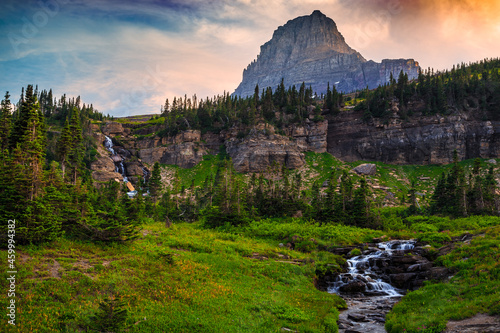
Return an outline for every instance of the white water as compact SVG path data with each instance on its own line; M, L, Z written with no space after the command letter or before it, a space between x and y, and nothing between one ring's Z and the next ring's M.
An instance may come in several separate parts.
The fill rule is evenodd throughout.
M328 292L339 294L342 287L354 281L362 281L366 286L366 292L375 293L389 297L393 297L402 296L399 290L385 282L374 273L370 264L370 260L376 264L376 261L371 259L387 258L391 256L394 251L401 251L413 249L415 241L411 240L409 241L391 241L376 244L380 250L364 255L357 256L347 260L348 268L348 272L340 274L332 285L328 288Z
M123 157L120 156L121 160L122 161L116 162L115 163L115 171L119 173L123 176L123 180L124 182L128 182L128 178L126 176L125 168L123 162ZM111 152L113 156L117 155L115 151L112 147L113 147L113 143L111 138L107 136L105 136L106 139L104 143L105 148L106 148Z
M149 171L144 167L142 167L143 175L145 183L148 179L149 175Z

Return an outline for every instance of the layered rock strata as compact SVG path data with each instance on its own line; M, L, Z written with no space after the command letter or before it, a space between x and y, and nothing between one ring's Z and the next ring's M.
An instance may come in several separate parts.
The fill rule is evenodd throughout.
M396 164L445 164L453 162L453 154L456 149L460 160L479 157L484 158L498 157L500 153L500 122L476 120L465 114L457 114L445 117L439 115L414 118L404 121L395 114L387 123L377 120L367 123L363 122L361 112L347 111L328 122L328 152L342 160L350 162L360 160L379 161Z

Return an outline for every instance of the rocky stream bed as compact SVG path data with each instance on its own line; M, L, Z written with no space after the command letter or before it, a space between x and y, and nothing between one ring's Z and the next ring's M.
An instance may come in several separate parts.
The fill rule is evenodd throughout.
M349 309L340 312L339 323L339 333L385 332L385 316L407 291L418 289L425 280L437 279L444 279L450 274L447 268L434 266L427 247L412 240L406 241L393 241L365 244L362 252L353 247L337 248L330 251L348 258L342 273L325 275L319 283L319 288L329 292L338 294L346 300ZM450 249L442 248L443 253ZM468 241L465 237L462 241Z

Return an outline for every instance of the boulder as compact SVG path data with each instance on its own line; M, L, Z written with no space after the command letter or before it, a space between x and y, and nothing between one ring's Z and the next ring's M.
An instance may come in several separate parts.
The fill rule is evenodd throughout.
M97 160L91 163L91 170L94 171L99 171L114 172L115 170L115 164L114 164L112 159L108 156L102 156L97 158Z
M414 273L400 273L398 274L391 274L390 276L391 284L396 287L404 289L407 286L408 282L415 278L418 275Z
M351 282L350 282L340 287L339 289L341 292L350 293L357 293L364 292L366 289L366 285L365 283L361 281L356 280Z
M144 177L144 175L142 163L141 163L138 161L132 161L130 162L126 162L124 163L127 171L127 176L139 176Z
M348 314L347 318L353 321L358 322L364 322L368 321L365 315L360 314L356 313L352 313Z
M429 272L429 277L430 279L441 280L445 278L449 275L450 272L448 268L444 267L432 267Z
M377 170L376 165L374 164L361 164L352 170L361 175L375 175Z

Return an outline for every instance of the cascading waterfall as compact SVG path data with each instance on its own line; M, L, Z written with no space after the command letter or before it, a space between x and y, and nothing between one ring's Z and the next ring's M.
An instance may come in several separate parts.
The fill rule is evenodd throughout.
M404 251L413 249L415 243L414 239L409 241L390 241L377 244L379 250L364 255L356 256L347 260L348 268L348 272L340 274L335 281L328 287L328 292L332 293L341 294L345 292L349 292L349 286L354 286L358 289L364 289L362 293L381 296L394 297L402 296L401 291L384 281L375 271L377 268L377 264L380 260L389 258L396 251Z
M123 180L124 182L128 182L128 177L127 179L125 167L123 163L123 157L119 156L113 148L113 143L111 138L105 135L105 140L104 144L105 148L109 150L112 154L113 156L113 160L115 164L115 171L119 173L123 176Z
M144 180L146 183L149 179L150 172L144 167L142 167L143 174Z

